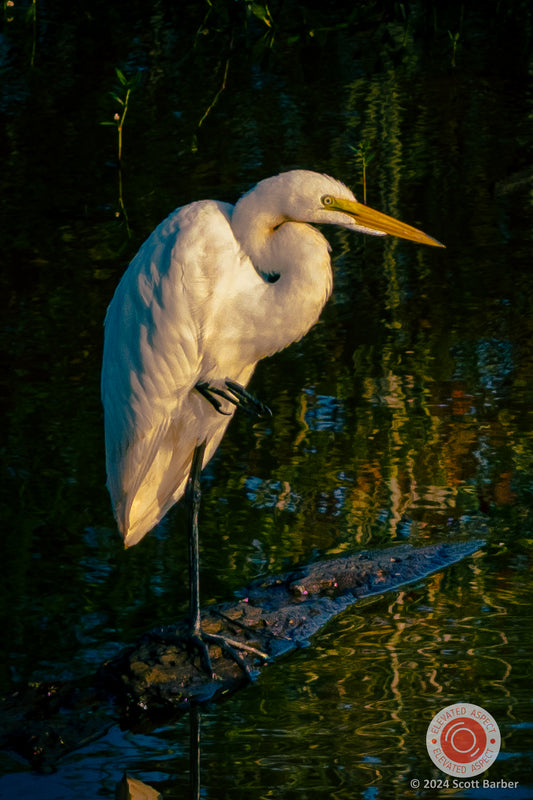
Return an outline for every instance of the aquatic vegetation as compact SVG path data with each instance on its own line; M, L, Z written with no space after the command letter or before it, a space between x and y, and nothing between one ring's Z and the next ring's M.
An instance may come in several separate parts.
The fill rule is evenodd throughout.
M123 145L123 133L125 121L127 115L131 94L140 85L140 71L137 71L132 78L128 78L123 71L116 67L115 71L120 85L117 90L110 91L109 94L119 105L121 110L115 113L112 121L103 121L99 124L114 126L117 131L117 154L118 176L118 203L120 211L116 213L118 216L122 215L124 220L128 237L132 234L124 201L122 167Z
M451 65L454 69L456 66L456 54L460 36L460 32L458 31L452 34L452 32L448 29L448 34L451 42L452 52L451 61Z
M117 133L117 155L119 167L122 163L123 141L123 131L131 94L139 86L140 80L140 71L136 72L133 78L127 78L125 74L118 67L115 70L120 86L117 91L114 90L109 92L110 96L121 106L121 113L116 112L112 121L102 121L100 125L110 125L116 127Z
M363 203L367 204L367 167L373 159L376 152L372 152L366 142L363 141L355 147L350 145L350 148L354 154L357 161L361 166L362 170L363 198Z

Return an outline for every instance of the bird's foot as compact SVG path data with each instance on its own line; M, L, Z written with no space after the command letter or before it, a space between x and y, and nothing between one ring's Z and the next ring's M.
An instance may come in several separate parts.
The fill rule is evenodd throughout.
M195 386L196 390L211 404L216 411L222 415L230 416L231 412L223 410L221 402L217 399L217 395L232 402L224 391L211 386L207 383L197 383Z
M162 628L151 631L145 635L146 638L164 645L174 644L186 650L192 663L194 654L199 655L201 670L211 679L216 679L217 675L213 668L211 657L209 651L209 645L218 646L227 657L238 665L248 680L253 680L253 674L247 661L241 654L249 654L251 660L261 659L263 661L269 661L269 655L257 648L221 634L207 633L202 630L179 631Z
M240 654L241 652L250 654L265 661L269 659L268 655L257 648L219 634L212 634L202 631L198 632L191 632L188 641L192 648L198 652L203 670L212 680L217 676L213 669L208 646L210 643L216 645L233 661L238 665L249 681L253 680L253 675L247 662Z
M251 415L260 418L267 418L272 416L271 409L253 395L248 392L242 385L227 378L225 382L227 388L234 396L237 400L229 402L235 402L237 406Z
M254 417L262 418L271 417L272 413L268 407L248 392L239 384L229 379L225 379L226 390L217 388L207 383L197 383L195 388L215 409L218 413L229 416L231 412L223 410L222 405L218 397L220 397Z

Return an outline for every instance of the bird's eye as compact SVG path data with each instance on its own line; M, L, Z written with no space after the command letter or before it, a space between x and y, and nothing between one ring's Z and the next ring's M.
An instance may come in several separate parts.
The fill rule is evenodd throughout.
M334 200L332 196L326 195L321 198L322 205L326 206L330 206L332 205Z

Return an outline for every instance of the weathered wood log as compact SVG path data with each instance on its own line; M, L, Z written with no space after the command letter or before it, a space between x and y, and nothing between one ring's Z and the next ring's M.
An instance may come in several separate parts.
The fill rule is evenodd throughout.
M198 656L190 652L186 636L186 622L174 625L156 628L82 682L44 683L17 693L3 702L0 726L0 748L14 751L28 760L34 769L51 770L63 755L104 734L110 726L120 721L124 727L180 715L196 704L223 698L246 684L250 678L219 645L210 648L215 677L208 676L200 665ZM259 651L272 660L305 643L330 619L362 598L383 593L427 576L474 553L484 544L478 540L473 542L436 545L418 548L406 545L318 562L285 574L258 580L242 591L236 600L207 607L202 613L202 627L207 632L245 643L255 650L244 650L239 653L249 672L258 672L265 662Z

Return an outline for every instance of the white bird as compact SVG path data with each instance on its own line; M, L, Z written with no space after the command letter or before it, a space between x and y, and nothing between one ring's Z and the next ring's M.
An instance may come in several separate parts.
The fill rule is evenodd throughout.
M156 228L137 253L122 278L106 313L102 380L108 485L116 520L126 546L137 544L182 496L190 479L191 499L190 537L197 537L191 546L191 633L201 638L199 622L197 521L200 471L213 455L237 406L241 405L258 414L268 410L244 390L258 361L300 339L316 323L333 287L328 241L312 224L328 223L371 235L390 234L430 245L443 246L422 232L359 203L348 188L332 177L297 169L261 181L234 205L207 199L178 208Z

